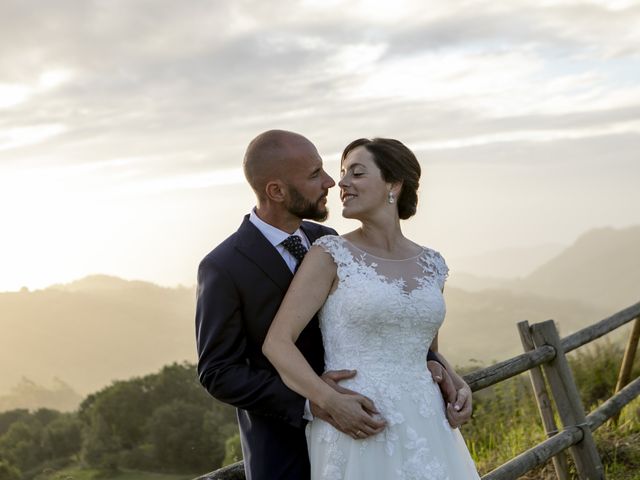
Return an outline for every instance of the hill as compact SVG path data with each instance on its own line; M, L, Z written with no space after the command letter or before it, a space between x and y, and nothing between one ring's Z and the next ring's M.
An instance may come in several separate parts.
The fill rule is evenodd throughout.
M516 325L520 320L528 320L530 324L554 318L559 329L561 336L565 336L615 312L606 309L585 304L571 300L552 299L529 294L520 293L504 290L487 290L476 292L471 292L446 286L445 293L447 312L446 320L439 334L439 344L441 352L456 364L466 366L475 361L485 364L489 364L522 353L522 349Z
M175 361L195 361L194 322L195 293L193 288L164 288L147 282L131 281L96 274L66 285L56 285L43 290L0 293L0 317L3 333L0 337L0 365L4 366L0 380L0 398L11 396L11 406L33 406L31 399L20 405L18 397L9 391L25 377L38 385L48 384L56 377L82 395L95 391L113 380L143 375ZM457 287L453 281L445 289L448 312L440 337L441 350L457 365L467 365L471 358L485 363L509 357L521 351L516 325L521 319L536 322L552 318L556 320L563 336L640 300L640 227L619 230L601 229L588 232L569 247L521 280L469 278L469 291Z
M565 249L567 245L553 244L543 244L532 246L503 248L472 256L447 258L449 265L457 276L462 272L469 275L479 277L510 278L522 278L531 273L541 265L558 255Z
M619 310L640 301L640 225L622 229L602 228L591 230L582 235L571 245L539 265L530 274L514 278L508 278L504 269L490 269L491 262L497 262L498 252L491 252L485 257L474 257L469 265L462 260L456 260L450 266L452 270L448 285L471 292L478 292L488 290L504 290L526 295L556 299L571 300L609 310ZM554 251L554 245L545 247L526 249L512 249L511 253L519 252L532 258L539 258ZM467 273L476 270L479 265L485 265L485 274ZM522 270L525 260L517 262L518 268Z
M514 282L510 288L516 291L531 293L545 297L571 299L601 307L618 310L640 301L640 225L623 229L604 228L592 230L579 237L575 243L541 266L522 280Z
M72 411L77 408L82 399L71 387L57 378L54 378L51 387L48 388L37 384L27 378L23 377L18 384L12 387L10 393L4 395L0 395L0 412L22 408L33 410L40 408L47 408L63 412Z
M9 367L0 379L0 396L13 387L12 393L3 397L13 407L35 407L34 394L25 395L21 402L15 384L22 384L21 377L32 379L31 383L47 384L55 377L61 378L79 393L84 394L97 390L112 380L147 374L172 361L195 360L194 334L193 329L194 291L186 288L164 288L145 282L131 282L112 277L94 276L66 285L57 285L41 291L0 294L0 313L6 334L0 337L0 361ZM557 319L564 335L604 316L611 312L572 301L556 300L500 290L473 292L448 287L445 291L448 307L447 319L440 335L441 350L455 363L465 366L471 358L487 363L521 352L515 326L517 320L526 319L533 322L551 318ZM43 400L36 406L48 406L48 402Z
M165 288L146 282L132 282L105 276L92 276L67 285L56 285L46 289L33 292L23 291L0 294L0 316L3 332L0 338L0 364L4 366L0 379L0 394L7 392L24 376L39 384L47 384L56 376L82 395L96 390L113 380L148 373L174 361L195 360L194 331L194 290L189 288Z

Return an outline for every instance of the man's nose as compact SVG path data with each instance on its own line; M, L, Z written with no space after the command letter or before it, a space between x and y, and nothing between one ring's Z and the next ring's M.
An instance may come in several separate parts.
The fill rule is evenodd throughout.
M334 186L335 186L335 182L331 176L329 176L325 171L325 177L326 175L325 182L326 188L330 188Z

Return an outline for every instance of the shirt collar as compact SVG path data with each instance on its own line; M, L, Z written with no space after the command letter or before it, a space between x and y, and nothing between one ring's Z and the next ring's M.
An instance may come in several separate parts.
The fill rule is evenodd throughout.
M300 228L299 228L292 234L279 229L267 223L258 217L254 207L250 213L249 220L267 239L274 247L279 245L287 238L291 235L298 235L303 241L303 244L307 244L308 240Z

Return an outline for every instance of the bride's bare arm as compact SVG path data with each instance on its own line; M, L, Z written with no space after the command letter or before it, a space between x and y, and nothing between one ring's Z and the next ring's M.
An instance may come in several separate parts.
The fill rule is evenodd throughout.
M287 386L323 408L332 389L319 378L295 345L297 338L323 304L328 296L336 276L337 269L330 256L319 247L314 246L309 250L296 274L269 330L262 348L263 352L276 368Z
M301 332L325 302L337 277L337 268L330 255L320 247L314 246L309 250L295 276L265 339L262 350L278 371L287 386L328 412L342 431L358 438L376 433L384 426L384 422L377 420L368 413L373 407L370 400L359 394L345 394L337 392L317 375L296 346L295 343Z

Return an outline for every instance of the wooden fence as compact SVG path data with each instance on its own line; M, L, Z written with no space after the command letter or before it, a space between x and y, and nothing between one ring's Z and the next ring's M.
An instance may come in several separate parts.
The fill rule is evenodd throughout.
M464 377L474 393L478 391L528 371L544 428L549 438L483 476L481 480L513 480L552 459L558 480L569 480L565 449L570 451L580 480L597 480L605 478L602 463L591 433L611 418L615 422L622 408L640 395L640 376L629 383L631 371L640 336L640 301L622 311L561 339L552 320L530 325L525 321L518 323L518 330L525 353L469 374ZM567 353L593 341L636 319L626 347L614 395L591 413L586 414L566 357ZM235 464L198 478L198 480L244 480L242 461ZM563 427L557 428L551 398Z

